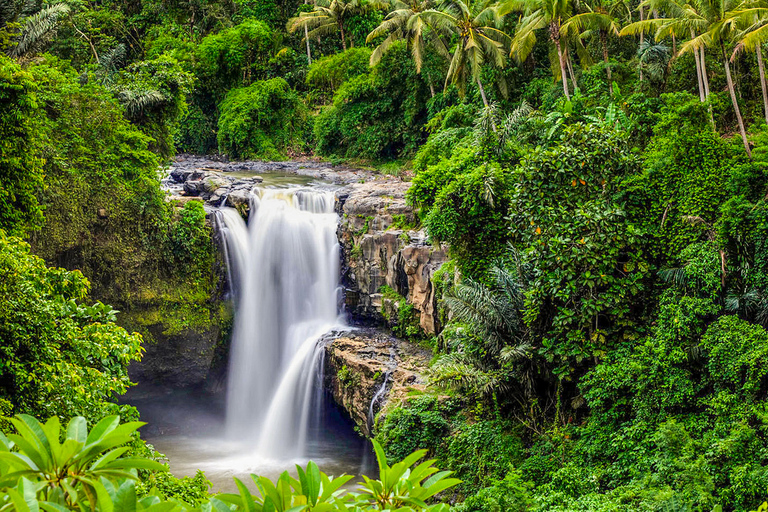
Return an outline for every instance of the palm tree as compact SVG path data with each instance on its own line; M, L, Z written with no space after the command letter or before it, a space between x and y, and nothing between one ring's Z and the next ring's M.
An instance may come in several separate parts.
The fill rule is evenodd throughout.
M640 4L640 21L628 25L621 30L620 36L640 34L641 46L643 42L643 34L651 32L662 34L670 35L674 38L695 38L697 34L694 28L686 23L686 19L691 13L693 6L671 0L655 0L651 2L647 1ZM709 88L704 49L694 48L693 52L698 84L698 88L701 102L705 102L709 96ZM643 10L647 5L650 10L657 12L661 10L667 13L668 18L661 18L657 17L644 19Z
M701 57L701 66L698 70L706 93L708 89L703 55L706 48L713 47L719 49L724 67L731 101L733 106L745 150L751 159L751 153L742 115L736 96L734 83L730 68L730 60L726 51L726 45L736 33L734 26L728 14L735 11L743 0L691 0L683 6L674 0L648 0L645 4L655 9L663 9L667 14L668 18L657 18L631 24L621 30L621 35L634 34L655 29L655 36L657 40L673 35L680 37L691 36L690 40L681 45L678 54L692 52Z
M428 24L440 33L444 32L455 36L457 40L449 66L444 87L450 82L457 85L463 96L468 80L473 79L477 84L484 104L487 108L489 104L480 76L482 65L487 61L499 68L504 67L506 55L505 45L509 43L511 37L497 28L501 20L496 6L489 0L479 0L473 3L472 0L448 0L438 9L431 9L424 12L422 16ZM505 92L505 83L501 79L497 84Z
M367 12L379 5L365 0L317 0L313 11L300 13L298 17L291 18L287 24L287 29L291 34L301 27L305 27L305 39L327 35L339 31L343 49L347 50L347 24L353 16ZM354 46L354 41L350 39L350 47Z
M491 269L492 285L488 286L467 277L443 297L453 317L451 323L441 336L445 345L446 354L440 357L430 372L432 382L440 386L453 388L490 398L496 391L507 391L511 380L516 376L530 394L532 388L529 361L531 353L527 328L523 320L524 296L527 277L519 264L512 270L495 264Z
M755 52L757 60L764 106L764 112L766 123L768 123L768 89L766 82L762 51L762 46L768 39L768 2L764 0L751 1L749 0L742 3L737 9L726 14L727 21L737 32L736 39L738 43L731 58L732 60L738 51L745 49Z
M42 9L30 16L26 18L21 35L20 39L16 45L8 53L14 57L21 57L34 51L54 34L60 20L70 12L70 7L66 4L62 3L58 3Z
M618 36L621 23L619 16L626 18L625 14L629 14L628 5L623 1L617 1L593 0L589 3L585 2L581 4L585 11L570 18L561 26L561 35L566 35L573 32L581 37L598 37L602 49L602 53L607 75L609 90L613 94L612 76L607 43L609 35Z
M370 43L376 38L386 34L387 36L373 51L370 61L371 66L376 65L394 42L398 40L406 40L411 51L417 72L420 73L423 62L424 49L427 41L442 55L449 59L448 50L439 35L428 24L424 16L425 12L434 8L433 0L391 0L391 10L381 24L368 35L366 42Z
M549 37L557 50L560 73L566 98L570 99L567 78L567 45L561 34L561 27L573 16L573 6L570 0L504 0L500 8L500 13L519 12L523 14L518 25L515 36L512 42L511 53L520 62L524 61L533 49L536 42L536 31L547 28Z

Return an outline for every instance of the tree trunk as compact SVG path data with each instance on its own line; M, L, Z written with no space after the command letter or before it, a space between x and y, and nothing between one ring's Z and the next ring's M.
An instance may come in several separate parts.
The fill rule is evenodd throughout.
M764 112L766 123L768 123L768 89L766 83L764 67L762 55L762 46L758 45L756 49L757 60L758 64L763 99L764 107Z
M743 120L735 93L734 85L731 74L729 61L724 47L721 42L721 48L724 66L725 66L726 76L728 87L732 103L736 114L739 127L745 149L749 157L751 158L751 152L745 129Z
M644 12L642 4L639 7L639 11L640 21L644 21ZM639 76L639 80L642 82L644 78L643 77L642 67L640 67ZM641 30L640 35L640 45L642 45L644 41L644 34Z
M342 24L340 22L339 24L339 28L341 36L343 50L346 51L347 49L345 35L344 29Z
M699 54L700 49L694 48L693 50L696 70L697 76L700 101L703 102L706 100L703 83L701 64ZM691 39L695 38L694 32L691 28Z
M484 105L487 108L489 105L484 89L479 76L479 74L476 79L477 84L479 88Z
M578 86L573 68L572 63L569 52L566 50L565 54L565 58L567 65L572 81L573 85L574 93L578 90Z
M705 49L703 46L700 50L701 68L702 79L704 86L705 95L705 99L707 99L710 93L707 73L706 69L705 56Z
M567 77L567 73L565 67L565 63L561 45L559 37L559 28L554 23L550 28L550 36L552 40L555 44L557 49L558 55L562 81L563 85L564 94L568 100L570 100L570 96L568 88Z
M559 40L556 41L557 45L558 54L561 73L561 78L563 86L564 93L567 99L570 100L570 96L568 86L568 77L564 58Z
M304 29L306 45L306 49L308 61L308 65L312 63L312 58L311 53L310 44L308 36L308 28L306 22L304 25ZM305 0L304 3L308 5L308 0Z
M609 63L609 57L607 43L607 34L605 30L600 30L600 38L602 47L603 55L603 59L605 64L607 75L609 89L609 93L613 96L612 78L612 74L611 69Z

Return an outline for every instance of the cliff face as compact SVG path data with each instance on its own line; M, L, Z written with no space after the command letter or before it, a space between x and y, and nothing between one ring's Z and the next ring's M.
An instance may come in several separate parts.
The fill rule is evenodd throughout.
M331 391L335 401L345 409L358 427L366 436L370 436L377 414L391 403L398 403L412 390L424 390L424 383L423 373L427 366L432 353L410 343L373 329L355 329L348 331L332 333L325 338L326 359L325 372L327 389Z
M431 277L448 258L445 246L436 247L427 243L424 232L413 228L417 223L416 215L412 208L406 204L405 194L410 184L393 180L380 182L364 183L350 185L338 193L338 211L341 217L338 233L342 249L343 268L342 283L345 289L345 305L354 318L365 321L383 322L385 318L381 311L393 308L382 293L382 286L389 287L413 305L418 314L420 327L428 334L436 334L440 329L436 307L437 303ZM393 315L385 315L391 320Z

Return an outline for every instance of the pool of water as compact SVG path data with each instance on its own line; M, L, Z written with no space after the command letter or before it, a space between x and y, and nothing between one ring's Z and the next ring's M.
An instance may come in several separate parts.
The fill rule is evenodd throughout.
M129 392L125 401L138 409L145 426L141 428L142 437L167 457L171 472L177 477L194 476L198 470L203 470L213 485L212 492L238 492L232 477L237 477L255 491L250 475L255 474L275 479L285 470L296 477L295 464L306 466L307 461L312 460L327 474L337 476L343 474L377 476L377 468L370 444L366 439L355 432L351 422L333 403L326 400L323 418L310 435L305 458L279 460L261 457L253 444L226 437L224 430L224 397L205 394L197 391L178 391L163 395L154 394L144 395L140 386Z

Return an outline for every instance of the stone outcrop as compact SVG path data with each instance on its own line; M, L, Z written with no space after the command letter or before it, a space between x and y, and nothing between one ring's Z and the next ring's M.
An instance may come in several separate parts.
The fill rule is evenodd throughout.
M346 410L363 434L370 436L377 414L389 406L399 404L411 390L423 390L425 386L423 372L427 367L432 353L415 345L373 329L356 329L348 331L330 333L325 338L326 362L325 366L326 388L332 393L334 400Z
M338 210L342 218L339 228L339 239L342 245L343 265L342 283L345 289L345 303L353 318L365 321L381 321L386 317L393 321L393 315L382 315L382 310L397 308L397 304L386 304L392 300L385 297L380 290L386 285L408 301L418 311L420 327L428 334L436 334L440 329L437 311L437 300L431 278L435 272L448 259L446 246L435 246L428 243L424 231L412 228L417 224L415 212L406 204L405 195L410 183L391 180L382 182L352 184L338 193Z

